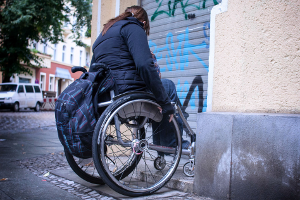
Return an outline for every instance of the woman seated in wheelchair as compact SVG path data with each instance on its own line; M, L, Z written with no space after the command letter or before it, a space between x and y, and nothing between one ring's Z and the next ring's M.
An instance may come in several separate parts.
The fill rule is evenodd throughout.
M167 79L160 79L159 67L156 61L155 55L151 53L148 45L147 36L150 32L149 20L146 12L141 6L133 6L126 9L125 12L115 18L109 20L104 26L102 32L93 44L93 54L90 71L95 71L92 65L94 63L105 63L110 69L115 79L119 94L120 94L130 91L142 91L151 92L155 97L157 102L161 107L161 111L164 116L162 122L152 122L152 131L158 133L153 135L153 143L157 145L166 146L174 146L175 139L173 127L168 124L173 118L175 111L171 102L176 102L178 99L175 86L173 82ZM176 121L179 125L181 134L182 134L182 122L179 116ZM187 149L189 142L187 141L182 141L182 147Z
M98 172L103 181L116 191L124 195L133 196L149 195L161 188L169 181L175 172L179 164L181 157L182 143L184 149L190 144L186 141L182 141L182 122L178 117L174 117L175 111L171 102L178 101L174 83L165 79L161 80L159 74L159 66L155 65L156 59L152 55L149 48L147 38L150 29L148 16L145 10L139 6L133 6L127 8L124 13L110 20L105 24L101 33L98 37L93 45L93 56L90 71L97 71L97 67L93 67L93 63L103 63L109 67L114 78L117 88L117 93L122 95L116 96L111 104L107 107L98 120L93 135L93 159ZM153 95L146 94L141 92L151 92ZM139 94L131 92L136 91L140 92ZM131 93L125 95L126 91Z

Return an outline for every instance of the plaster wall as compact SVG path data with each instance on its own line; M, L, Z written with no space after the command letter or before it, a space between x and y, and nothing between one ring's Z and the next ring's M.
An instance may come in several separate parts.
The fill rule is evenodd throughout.
M91 40L92 38L91 44L91 48L98 35L97 30L99 15L98 17L99 12L98 8L101 8L100 9L100 31L101 33L104 24L108 22L108 20L116 16L115 15L116 0L111 0L113 1L107 0L100 0L102 1L97 0L93 0L92 20L92 27ZM101 4L101 6L99 7L99 1ZM92 48L91 50L91 56L92 54Z
M116 0L101 0L100 13L100 32L102 31L103 27L104 24L108 22L108 20L115 17L116 9ZM99 13L98 8L99 0L93 0L92 17L92 25L91 32L92 30L91 36L91 48L92 46L98 36L97 29L97 25L99 17L98 16ZM139 1L137 0L120 0L120 4L119 11L120 14L124 12L127 7L134 5L139 5ZM90 51L90 55L92 55L92 47Z
M300 169L299 165L300 157L299 151L300 137L300 114L270 114L219 112L207 112L198 114L196 153L195 162L194 192L201 196L210 197L214 199L235 199L239 200L256 199L268 199L277 200L286 199L293 200L300 199L299 186L299 181Z
M92 13L91 30L91 43L90 54L92 58L92 46L98 35L97 34L97 26L98 10L98 2L99 4L98 0L93 0Z
M108 20L115 17L116 1L116 0L111 1L105 0L101 0L101 15L100 32L102 31L104 24L105 24L109 21Z
M120 3L120 14L124 12L126 8L134 5L139 5L139 1L137 0L121 0Z
M251 113L256 112L263 113L300 113L300 66L300 1L296 0L287 1L279 0L260 1L256 0L247 1L243 0L228 0L228 11L216 16L216 24L215 49L213 82L212 111L217 112L242 112Z

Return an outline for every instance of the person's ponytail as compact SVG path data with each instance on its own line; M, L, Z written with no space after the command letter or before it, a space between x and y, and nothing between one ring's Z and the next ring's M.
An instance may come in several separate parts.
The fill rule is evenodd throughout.
M121 20L123 20L127 18L128 17L132 16L132 13L130 12L125 12L116 17L111 19L105 24L104 25L102 33L102 37L104 35L113 24Z
M126 8L125 12L116 17L111 19L105 24L103 28L102 35L103 36L113 24L121 20L123 20L127 18L128 17L134 17L141 22L144 23L144 27L143 27L147 35L151 34L150 33L150 26L147 12L141 7L139 6L133 6Z

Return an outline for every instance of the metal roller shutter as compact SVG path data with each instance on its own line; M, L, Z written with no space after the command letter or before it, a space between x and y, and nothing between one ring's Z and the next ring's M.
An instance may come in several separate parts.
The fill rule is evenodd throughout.
M172 80L176 86L178 96L185 112L189 114L188 121L191 127L196 130L196 115L197 113L206 111L206 106L207 88L209 64L208 65L209 53L209 44L210 12L213 6L221 2L221 0L141 0L141 6L147 11L150 21L150 29L149 44L150 48L156 56L161 69L162 77Z

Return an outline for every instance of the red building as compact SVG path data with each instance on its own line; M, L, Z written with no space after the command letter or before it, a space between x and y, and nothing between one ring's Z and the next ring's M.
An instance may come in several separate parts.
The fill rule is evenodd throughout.
M82 73L83 72L79 72L73 73L71 71L72 65L70 65L54 61L51 61L50 67L36 68L36 79L39 84L40 84L44 94L57 97L65 88L75 80L79 78Z

